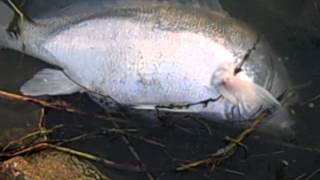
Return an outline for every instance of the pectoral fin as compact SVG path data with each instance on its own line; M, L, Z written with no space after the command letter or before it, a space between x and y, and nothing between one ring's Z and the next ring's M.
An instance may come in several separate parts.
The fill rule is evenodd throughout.
M25 95L33 96L50 95L65 95L70 94L81 91L83 89L67 77L62 71L53 69L43 69L38 72L38 73L34 75L34 77L25 83L20 89L21 93Z

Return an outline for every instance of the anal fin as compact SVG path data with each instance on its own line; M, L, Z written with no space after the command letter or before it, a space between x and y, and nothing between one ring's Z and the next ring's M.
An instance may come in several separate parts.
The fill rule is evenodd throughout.
M67 77L61 70L49 69L43 69L38 72L38 73L34 75L34 77L25 83L20 89L21 93L25 95L33 96L50 95L65 95L70 94L81 91L83 89Z

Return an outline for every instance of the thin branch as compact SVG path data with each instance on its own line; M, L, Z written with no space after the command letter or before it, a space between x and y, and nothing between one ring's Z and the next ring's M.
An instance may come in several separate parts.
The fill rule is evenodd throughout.
M319 168L313 172L308 176L303 180L310 180L311 179L319 173L320 173L320 168Z
M138 153L135 149L131 144L129 140L126 136L122 135L121 136L122 141L126 144L129 150L134 157L140 164L142 168L142 169L146 169L146 165L142 162L141 158ZM151 180L155 180L155 179L150 172L146 171L148 179ZM114 127L116 128L120 128L119 124L116 122L114 121L112 122ZM127 119L125 115L123 113L123 117L126 119Z
M29 152L42 150L50 148L53 149L80 157L90 160L103 163L105 166L116 169L120 170L124 170L132 172L144 172L145 170L138 166L136 166L128 164L120 164L104 158L101 158L91 154L82 152L69 148L59 146L51 144L44 142L42 142L29 147L28 147L16 152L12 153L2 153L1 156L6 157L13 157L21 155Z
M20 8L17 7L11 0L7 0L7 1L9 5L20 18L21 23L23 23L24 19L24 15L20 9Z
M102 115L101 114L97 114L86 112L76 108L70 107L72 106L67 105L67 103L59 101L60 102L50 102L43 100L38 99L26 96L24 96L8 92L0 90L0 97L7 98L5 99L10 99L20 101L34 104L38 105L42 107L58 110L64 111L66 112L73 113L81 115L90 116L101 119L108 120L108 121L127 122L118 119L114 119L111 115L107 113Z
M23 149L25 145L23 144L27 141L30 140L39 136L45 136L49 134L50 134L57 129L61 128L64 126L62 125L58 125L50 129L40 128L42 129L29 133L22 137L17 140L10 141L7 145L6 145L0 150L3 152L8 151L6 150L11 149L12 146L21 146L18 148Z
M320 153L320 149L315 147L308 147L301 145L291 143L278 140L262 139L254 137L252 138L254 139L265 142L274 144L282 146L293 149L295 149L303 151L311 152L316 153Z
M268 112L264 112L260 114L260 115L250 126L250 127L241 132L233 141L230 141L228 145L218 150L207 158L199 160L189 163L178 166L175 170L178 172L184 171L204 165L213 164L211 163L218 165L234 153L238 146L238 144L241 144L246 138L249 134L253 132L256 128L262 121L262 120L266 118L269 114Z

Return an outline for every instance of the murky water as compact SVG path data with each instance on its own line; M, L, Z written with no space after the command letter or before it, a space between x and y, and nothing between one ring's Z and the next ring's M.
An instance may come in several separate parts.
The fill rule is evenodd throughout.
M248 156L241 150L215 170L201 169L190 172L176 174L171 171L176 165L188 160L199 158L216 151L216 149L224 145L222 138L226 135L233 136L237 130L223 129L220 125L210 124L212 133L207 132L207 128L193 122L194 127L182 122L184 129L180 127L162 127L159 122L131 124L124 127L137 127L143 131L139 134L167 145L164 149L132 137L128 139L141 157L142 161L149 167L154 176L161 179L227 179L293 179L305 173L309 175L320 167L320 149L320 135L319 131L320 123L320 98L308 103L307 101L320 94L320 45L320 3L315 0L304 1L300 0L244 0L240 1L224 0L222 4L229 14L246 22L265 35L278 55L285 63L295 86L311 82L311 85L299 90L300 100L299 104L294 107L297 124L297 135L295 140L288 142L278 139L271 139L263 136L258 138L257 134L253 134L245 143L248 147ZM9 50L0 50L0 90L6 90L12 92L17 92L21 84L40 69L48 66L40 61ZM31 130L37 127L37 121L40 109L33 105L0 99L0 130L12 138L12 134L19 136L22 128ZM112 127L110 123L96 118L76 115L55 110L47 110L46 126L51 127L58 124L64 124L65 128L52 135L51 139L60 138L66 138L85 133L98 131L103 127ZM119 162L137 162L121 139L113 134L107 134L96 138L69 143L67 146L83 151L92 153ZM62 99L88 111L101 112L98 106L96 106L84 95L77 94L71 96L57 97L53 99ZM98 167L115 179L147 179L145 173L134 173L112 170L98 163ZM51 7L60 7L70 2L54 0ZM50 3L39 1L37 8L48 8ZM312 177L314 179L320 179L320 175ZM135 117L135 121L139 121L139 117ZM0 138L0 146L4 140ZM8 18L2 15L3 19Z

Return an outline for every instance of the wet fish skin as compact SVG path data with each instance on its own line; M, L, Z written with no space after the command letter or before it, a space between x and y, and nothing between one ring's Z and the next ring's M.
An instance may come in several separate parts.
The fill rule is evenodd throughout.
M14 42L11 38L1 45L4 45L10 43L9 47L21 51L22 42L28 45L37 44L25 50L26 53L38 56L44 52L37 52L37 48L53 35L62 31L66 28L70 27L74 24L96 18L110 18L118 17L127 18L138 23L145 23L163 30L174 31L180 31L184 30L192 32L200 32L205 33L213 38L220 38L221 43L231 48L235 51L235 54L239 54L239 58L244 55L249 48L252 48L253 43L256 41L256 34L252 31L244 24L220 12L209 11L196 8L192 8L181 6L178 7L165 5L154 5L154 6L127 8L120 8L114 9L112 8L100 10L98 12L90 13L77 14L77 16L59 16L46 19L39 19L36 25L25 22L22 26L22 35L20 39ZM16 46L12 44L16 42ZM50 62L49 63L54 64L54 62Z
M6 39L8 47L22 51L22 43L27 47L23 50L28 54L44 60L63 69L65 74L74 82L87 91L105 96L109 95L121 103L135 105L147 105L179 103L192 103L220 95L210 83L211 76L215 69L225 62L238 64L257 40L257 35L246 26L232 18L220 13L208 11L202 11L196 8L163 6L151 6L147 7L107 9L103 11L74 17L61 17L41 20L35 25L25 23L22 27L22 35L18 42L11 39ZM150 43L157 39L159 44L170 45L160 40L170 37L172 44L176 43L173 38L176 34L191 47L185 47L184 52L190 53L197 52L193 54L171 54L179 57L178 66L184 68L181 74L178 68L173 67L178 63L173 57L163 64L171 67L170 72L155 74L150 61L146 61L135 54L132 59L126 57L128 47L122 48L125 40L135 41L140 38L147 38L148 42L132 51L129 53L145 52L144 48L151 47ZM187 110L193 112L210 112L225 119L230 110L234 105L221 100L206 109L197 106ZM141 66L135 62L142 62L147 64L147 68L137 68L130 73L126 73L127 66L122 66L123 63L117 63L121 58L130 60L129 63L133 63L133 67ZM145 74L141 77L131 79L145 71L150 71L157 77L145 80ZM199 68L195 68L195 55L202 56L205 60ZM81 38L89 35L89 42L72 44L68 42L85 42ZM191 46L199 40L203 40L202 48ZM217 55L218 59L214 59L214 53L206 50L218 48ZM138 27L142 29L132 34L125 32ZM163 62L164 58L158 58L157 69ZM115 38L119 32L124 34L121 40ZM180 48L176 45L163 49L167 51L173 48ZM154 49L148 49L152 52L162 54ZM95 51L90 52L90 46L86 46L90 44ZM195 76L188 72L197 71ZM159 87L165 87L163 91L159 91ZM130 81L140 82L132 85ZM253 73L247 78L253 78ZM199 77L193 83L194 77ZM172 80L166 76L173 77ZM109 47L104 49L105 45ZM116 48L112 47L113 43ZM114 79L111 77L119 77Z

